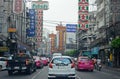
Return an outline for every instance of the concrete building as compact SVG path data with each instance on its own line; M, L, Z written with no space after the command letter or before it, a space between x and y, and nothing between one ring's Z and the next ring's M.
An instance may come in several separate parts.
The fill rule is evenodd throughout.
M120 0L96 0L97 8L97 12L96 16L97 26L98 27L97 30L96 36L97 36L92 45L93 47L97 47L99 48L98 51L98 57L100 57L101 58L103 63L106 63L108 58L112 57L111 61L113 62L112 66L120 66L120 57L119 59L120 54L119 53L118 54L119 50L114 50L116 49L112 48L110 44L112 40L116 38L116 37L120 37L120 31L119 33L120 29L119 30L120 22L119 24L120 20L120 13L119 15L120 11L119 10L120 8L119 3L120 5Z

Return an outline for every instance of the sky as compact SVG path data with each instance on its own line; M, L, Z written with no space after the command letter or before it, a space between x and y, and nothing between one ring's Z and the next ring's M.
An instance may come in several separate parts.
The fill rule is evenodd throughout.
M64 27L66 24L77 24L78 18L78 0L41 0L44 1L48 1L49 3L49 8L48 10L44 10L43 15L43 25L44 25L43 27L48 29L53 32L55 32L55 28L58 24L62 23ZM91 11L95 9L96 8L92 5L91 4L92 4L96 1L94 0L89 0L90 3L89 2L90 6L89 10ZM37 0L32 0L35 1Z

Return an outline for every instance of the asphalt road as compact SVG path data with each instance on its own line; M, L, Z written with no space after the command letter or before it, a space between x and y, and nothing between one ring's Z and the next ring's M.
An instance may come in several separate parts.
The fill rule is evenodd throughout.
M35 73L34 71L31 75L27 75L24 73L16 73L12 76L8 76L7 71L1 71L0 74L0 79L48 79L47 76L48 72L48 68L46 67L42 68L44 69L38 69ZM114 71L112 75L112 73L102 71L98 71L94 70L93 72L85 71L76 71L77 76L76 79L120 79L120 75L118 75L114 74Z

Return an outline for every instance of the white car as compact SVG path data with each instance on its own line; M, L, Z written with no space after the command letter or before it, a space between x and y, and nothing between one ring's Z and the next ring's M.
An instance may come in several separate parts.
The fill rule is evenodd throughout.
M6 63L7 58L5 57L0 57L0 71L3 70L7 69L6 68L6 67L7 61Z
M56 56L54 57L53 57L49 64L48 73L48 79L60 77L65 77L75 79L76 77L75 68L75 64L71 57L67 56Z
M53 53L53 57L56 56L62 56L62 53Z

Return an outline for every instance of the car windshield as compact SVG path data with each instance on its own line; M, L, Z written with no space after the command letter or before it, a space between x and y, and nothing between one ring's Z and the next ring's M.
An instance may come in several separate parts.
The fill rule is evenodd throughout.
M67 64L69 64L73 62L68 58L54 58L52 62L52 63L56 64L60 63Z

